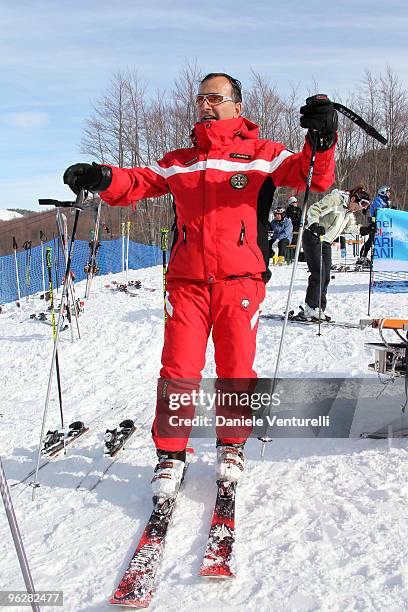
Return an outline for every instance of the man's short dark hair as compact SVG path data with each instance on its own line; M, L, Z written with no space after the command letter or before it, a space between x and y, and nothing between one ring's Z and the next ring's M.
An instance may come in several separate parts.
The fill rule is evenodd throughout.
M230 82L232 90L232 97L234 102L242 102L242 85L240 81L225 73L220 73L209 73L201 80L201 84L210 79L217 77L224 77Z

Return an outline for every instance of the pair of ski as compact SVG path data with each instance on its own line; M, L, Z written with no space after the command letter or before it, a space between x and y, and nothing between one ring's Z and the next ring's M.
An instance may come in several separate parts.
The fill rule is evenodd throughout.
M105 285L105 288L111 289L111 290L125 293L132 297L139 295L136 290L141 289L145 291L153 292L157 289L154 288L142 287L142 284L140 280L131 280L126 283L120 283L114 280L109 284Z
M319 319L308 319L301 314L295 315L294 311L289 311L288 322L306 325L313 325L315 326L319 324ZM320 322L321 325L328 326L332 326L344 328L349 329L361 329L360 324L348 322L322 319ZM264 314L259 316L261 318L271 320L284 320L286 315L282 314Z
M177 499L178 491L176 497L169 499L153 499L154 507L133 555L125 572L110 601L111 604L136 608L147 608L153 599L157 574L163 557L166 537L171 521ZM235 539L235 503L236 483L217 481L217 495L207 544L199 574L204 577L215 578L235 577L232 565L232 556ZM181 483L182 484L190 462L187 458ZM193 449L188 449L190 456Z
M365 266L361 264L355 264L354 266L348 265L335 265L331 267L331 272L336 273L359 273L368 272L370 271L370 267Z

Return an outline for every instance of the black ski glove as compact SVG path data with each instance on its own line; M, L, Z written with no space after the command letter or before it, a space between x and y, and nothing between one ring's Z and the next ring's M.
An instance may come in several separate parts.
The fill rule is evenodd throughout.
M63 177L63 182L68 185L75 194L78 194L81 189L85 189L94 193L98 193L108 188L112 179L112 173L110 168L102 165L99 165L94 162L92 165L87 163L79 163L72 165L65 170Z
M317 134L318 140L317 151L325 151L332 147L335 142L338 123L338 117L337 112L334 108L332 101L324 94L317 94L306 99L306 104L299 109L301 114L300 123L303 128L309 129L308 136L311 142L313 138L313 131Z
M326 232L325 228L317 223L313 223L313 224L309 226L308 230L318 237L323 236Z

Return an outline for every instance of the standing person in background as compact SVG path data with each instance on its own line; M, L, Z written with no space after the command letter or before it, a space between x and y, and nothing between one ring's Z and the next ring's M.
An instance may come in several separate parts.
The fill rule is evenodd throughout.
M274 266L275 264L282 265L285 260L287 246L291 243L292 239L293 229L292 222L289 218L285 216L285 211L283 207L277 207L274 211L272 220L270 223L270 232L269 241L270 255L272 258ZM278 254L276 255L273 247L275 243L277 243L278 249Z
M389 208L391 205L390 196L391 190L389 186L385 185L378 189L377 194L370 206L370 220L368 238L364 244L360 252L360 257L357 263L366 263L368 256L373 244L376 230L376 224L377 210L383 208Z
M291 220L293 229L293 233L292 238L290 244L295 245L297 244L297 239L300 227L301 215L302 211L300 207L296 196L290 196L287 201L287 205L285 215Z
M312 180L312 191L325 191L334 181L334 151L337 138L337 114L331 101L323 94L309 97L301 110L300 125L308 130L302 152L294 153L280 143L259 138L259 127L242 116L241 82L225 73L210 73L201 81L196 97L197 121L191 134L191 146L171 151L148 167L120 168L107 165L81 163L68 167L64 174L64 181L76 194L81 188L100 193L101 198L111 206L128 206L146 198L156 198L171 192L175 200L176 228L167 274L166 321L161 371L157 387L156 417L151 428L158 459L152 482L153 495L159 498L175 497L182 478L190 427L172 425L171 396L194 392L199 385L210 334L214 343L216 372L219 379L255 379L257 373L253 370L260 305L265 296L265 283L269 278L268 217L276 186L286 186L297 190L304 189L311 162L312 142L317 137L317 149ZM250 432L240 428L228 436L217 431L217 456L216 479L236 482L244 469L244 444ZM182 421L192 418L195 407L180 405L176 416Z
M369 194L365 191L364 186L361 185L348 191L334 190L319 201L311 205L307 213L307 227L303 234L303 249L310 274L306 294L305 305L296 317L303 319L319 321L319 303L321 307L321 320L330 320L330 316L325 313L327 301L326 295L331 276L331 268L332 260L331 245L342 233L350 233L355 234L360 233L360 228L357 224L354 216L355 212L364 210L369 204ZM323 273L320 280L320 269Z

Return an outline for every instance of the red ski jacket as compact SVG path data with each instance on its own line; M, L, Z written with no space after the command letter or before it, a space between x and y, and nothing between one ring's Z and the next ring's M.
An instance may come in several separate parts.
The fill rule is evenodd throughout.
M258 126L243 117L233 119L197 123L192 134L193 147L180 149L168 153L160 160L150 166L127 169L112 168L112 181L108 189L100 194L103 200L113 206L126 206L141 199L160 196L170 192L174 198L176 217L174 238L169 264L168 278L181 278L200 281L213 282L235 276L262 276L269 279L268 268L269 254L267 238L268 232L268 217L276 187L285 186L298 190L304 190L310 162L311 148L306 138L302 153L292 153L283 144L258 137ZM317 153L314 168L312 190L325 191L334 182L334 146L327 151Z

